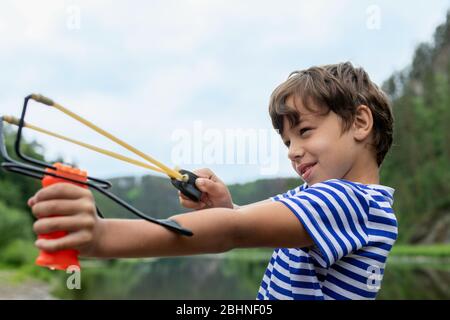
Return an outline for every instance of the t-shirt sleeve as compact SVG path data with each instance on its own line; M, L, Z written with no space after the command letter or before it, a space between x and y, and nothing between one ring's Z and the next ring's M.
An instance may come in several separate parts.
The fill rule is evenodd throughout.
M276 195L277 196L270 197L271 200L274 201L284 198L287 198L293 196L297 194L302 190L304 189L304 185L301 185L293 189L287 191L287 192Z
M286 197L282 197L273 200L283 203L295 214L314 241L314 245L310 250L310 254L323 268L328 268L343 257L366 246L368 242L368 235L367 231L368 223L368 214L369 206L367 198L360 192L350 185L335 179L315 184L294 195Z

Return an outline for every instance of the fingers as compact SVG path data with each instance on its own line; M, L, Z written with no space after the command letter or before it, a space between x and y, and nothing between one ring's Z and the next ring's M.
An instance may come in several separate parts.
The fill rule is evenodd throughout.
M196 202L191 200L184 195L180 192L178 192L179 197L179 201L182 206L186 208L192 209L196 209L196 210L200 209L205 208L206 204L206 203L202 201Z
M77 249L91 242L93 237L92 233L85 230L81 230L76 232L71 233L61 238L48 240L46 239L38 239L34 244L40 249L49 252L53 252L66 249Z
M182 193L180 192L182 191L178 191L178 195L181 199L180 198L180 202L182 198L184 200L189 200L189 198Z
M40 189L33 197L28 200L28 205L32 206L38 202L47 200L56 199L71 199L86 198L93 199L92 192L87 189L81 187L70 183L56 183L56 184Z
M54 200L42 201L35 203L32 207L32 212L35 217L39 219L41 218L58 215L58 216L65 215L72 215L83 212L86 213L89 213L95 216L96 210L94 202L81 198L76 200L66 200L58 199Z
M64 249L76 249L91 242L93 237L93 231L97 222L95 202L91 191L76 185L68 183L58 183L39 190L33 197L28 200L28 205L31 207L33 215L38 219L33 226L34 232L39 235L46 234L58 231L65 231L69 234L57 239L38 239L35 244L39 249L52 252Z
M90 216L85 215L81 216L75 215L77 216L69 216L57 217L45 218L37 220L33 225L33 229L36 234L47 234L53 232L59 231L63 231L72 232L82 230L90 230L94 228L95 224L95 218Z
M207 208L213 206L212 202L206 194L203 194L201 198L198 202L192 200L187 197L179 191L178 193L179 197L180 204L184 207L191 209L195 209L195 210Z
M213 171L208 168L200 168L202 169L197 169L192 172L196 174L196 175L202 178L204 178L211 179L215 181L217 178Z
M28 198L27 205L30 207L35 206L33 205L37 203L37 202L34 196L32 197L29 199Z
M222 185L218 182L213 181L208 179L201 178L197 178L195 182L196 185L200 191L205 192L213 196L222 193L223 191Z
M231 197L227 188L223 182L208 168L203 168L192 171L200 177L195 180L196 187L203 193L201 200L198 202L193 201L181 193L179 191L179 200L182 206L192 209L201 209L219 206L229 207L229 204Z

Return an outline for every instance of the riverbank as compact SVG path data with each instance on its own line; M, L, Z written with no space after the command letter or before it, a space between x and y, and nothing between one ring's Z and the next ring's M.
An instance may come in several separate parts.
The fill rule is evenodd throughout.
M51 295L50 290L50 284L42 280L39 280L28 277L23 278L18 276L19 272L14 270L0 270L0 300L52 300L57 299Z
M59 287L58 283L61 279L51 271L32 265L27 265L20 268L14 268L6 266L0 266L0 299L22 300L33 299L39 300L58 299L51 294L53 287ZM410 274L412 269L428 269L441 272L448 280L450 273L450 245L417 246L401 245L396 245L389 256L389 270L397 275L392 281L402 279L406 273ZM124 272L119 267L127 265L131 266L141 264L152 265L166 259L124 259L115 261L85 260L81 262L87 273L83 279L88 283L94 279L105 277L105 273L119 270L118 274L110 279L117 280L119 288L123 280L120 275ZM195 263L196 258L201 259L228 260L232 265L237 264L236 268L240 270L249 264L253 265L260 262L265 266L272 253L272 249L237 249L226 253L217 255L202 255L185 258L190 260L188 264ZM258 282L259 274L251 278L252 283ZM133 269L126 268L126 273ZM150 273L156 272L157 268Z

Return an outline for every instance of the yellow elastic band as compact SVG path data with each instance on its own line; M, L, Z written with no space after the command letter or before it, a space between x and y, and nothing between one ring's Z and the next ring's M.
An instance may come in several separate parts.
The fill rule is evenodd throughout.
M130 151L134 153L153 164L160 168L169 176L176 179L181 180L185 180L185 177L180 173L166 166L160 162L153 158L147 155L123 141L102 129L87 120L65 108L59 104L54 102L47 98L40 95L32 94L31 98L38 102L40 102L54 107L64 113L80 122L89 127L100 134L115 142Z
M41 128L33 125L29 123L24 123L24 127L43 133L47 135L55 137L72 143L100 153L114 158L123 161L143 168L165 173L162 169L134 159L118 154L114 152L97 147L86 143L69 138L64 136ZM14 125L19 125L19 119L11 116L3 116L4 121Z

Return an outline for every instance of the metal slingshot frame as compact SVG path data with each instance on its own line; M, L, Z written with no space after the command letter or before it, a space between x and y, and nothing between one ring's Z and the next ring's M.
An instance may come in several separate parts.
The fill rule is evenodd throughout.
M173 185L189 198L194 201L199 201L201 197L201 192L195 185L195 181L198 177L192 172L185 170L177 170L171 169L163 164L133 147L90 122L51 100L39 94L32 94L25 97L20 120L11 116L0 116L0 153L4 160L0 166L6 170L41 180L46 175L55 177L79 184L85 185L99 192L140 218L162 226L181 235L188 236L193 236L192 231L184 228L175 221L168 219L158 219L147 215L107 190L112 187L111 183L105 180L88 176L86 183L72 179L44 169L56 169L53 165L27 156L21 152L22 132L23 128L26 127L79 145L115 158L135 165L167 174L170 178ZM28 104L30 99L35 101L55 108L59 110L134 153L157 166L155 166L129 158L116 153L93 146L40 128L25 122L25 118ZM25 162L20 162L13 159L7 153L3 131L3 121L18 126L18 129L14 145L17 156ZM103 217L97 206L97 213L102 219Z

